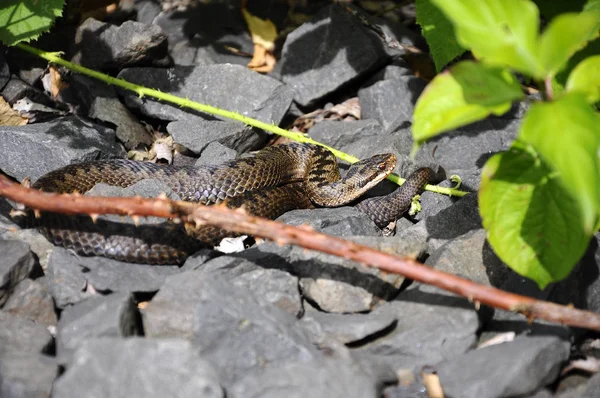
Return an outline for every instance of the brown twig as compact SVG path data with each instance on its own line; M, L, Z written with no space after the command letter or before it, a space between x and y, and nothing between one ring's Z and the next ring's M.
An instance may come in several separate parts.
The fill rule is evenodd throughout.
M306 227L296 227L249 215L243 211L229 209L224 206L203 206L185 202L171 201L165 198L153 199L131 198L86 197L75 195L43 193L23 187L0 175L0 195L39 210L75 214L116 214L134 216L178 217L189 222L214 225L235 232L249 234L272 240L280 244L293 244L346 258L368 266L395 273L420 282L430 284L467 298L477 305L482 304L523 314L530 320L538 318L569 325L600 331L600 314L542 301L528 297L510 293L489 286L485 286L426 266L412 259L386 253L361 245L323 234Z

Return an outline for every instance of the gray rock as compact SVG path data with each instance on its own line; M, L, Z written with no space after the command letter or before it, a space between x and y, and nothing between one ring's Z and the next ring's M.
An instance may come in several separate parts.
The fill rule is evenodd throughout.
M75 117L68 116L49 122L15 127L11 126L0 126L0 151L4 154L0 159L0 169L19 180L29 176L34 181L47 172L69 164L102 158L118 157L124 154L115 141L114 131ZM27 152L27 156L22 155Z
M62 362L71 357L73 353L83 342L100 337L126 337L141 334L141 325L138 320L139 315L131 294L127 293L114 293L107 296L96 295L72 306L66 307L61 314L57 329L57 354Z
M47 273L49 291L53 298L57 308L61 309L73 304L80 302L91 295L87 290L87 280L77 262L78 257L63 248L55 247L49 257Z
M72 363L64 374L55 382L52 394L55 398L75 397L80 398L105 397L126 398L191 397L222 398L224 394L218 378L212 366L200 357L190 342L179 340L155 340L136 338L125 339L103 338L85 342L75 353Z
M0 56L0 91L2 91L10 79L11 78L10 69L5 57L3 53Z
M403 368L418 369L423 365L431 365L465 352L472 347L476 340L476 333L479 327L479 322L477 314L473 308L463 300L446 297L443 303L431 302L424 300L417 302L397 300L383 305L375 310L373 314L383 314L394 317L397 321L396 327L392 330L356 350L361 353L373 355L386 362L395 369Z
M29 319L25 318L2 311L0 311L0 358L8 351L13 351L37 353L45 353L50 351L53 347L53 339L51 335L45 327Z
M0 214L0 240L16 240L24 242L30 246L30 249L37 257L42 270L46 271L48 258L54 247L41 233L34 229L20 229L18 225L13 222L18 220L10 217L5 217ZM7 213L14 208L5 202L8 206L6 211Z
M510 342L483 348L450 358L437 366L437 373L446 397L477 398L519 396L532 393L555 380L559 373L562 363L568 359L569 353L569 344L555 337L535 337L527 338L523 337Z
M329 314L317 311L307 312L300 322L304 329L310 336L313 343L317 345L323 345L332 340L334 340L343 344L356 343L380 333L385 330L394 326L397 320L389 314L372 313L358 314Z
M293 95L292 91L281 83L269 77L261 75L244 67L236 65L206 65L193 67L177 67L169 69L145 68L131 68L123 70L118 76L134 83L154 87L162 91L175 95L189 98L195 101L242 114L268 123L279 124L290 105ZM145 115L165 120L189 120L194 121L207 119L198 112L146 98L141 99L135 93L123 92L126 104L131 107L138 109Z
M303 295L322 310L329 312L344 313L369 311L382 299L387 299L395 295L404 279L401 275L381 272L378 268L365 267L359 264L334 256L293 246L280 246L274 243L265 243L239 254L244 257L264 267L276 267L288 270L293 274L301 277L300 284ZM385 251L419 259L427 247L424 239L409 237L401 240L394 237L389 238L368 236L346 236L346 238L358 243ZM327 219L323 217L319 221L326 225ZM327 226L323 230L328 233ZM286 215L279 219L285 219Z
M342 207L338 208L304 209L290 211L278 218L277 221L292 225L306 225L318 231L331 235L343 237L359 235L366 236L381 236L381 232L370 219L369 217L356 209L351 207Z
M364 119L373 119L378 121L383 127L386 132L392 132L398 128L411 122L415 103L427 83L422 80L413 76L401 76L397 78L388 80L382 80L359 90L358 93L361 109L361 117Z
M28 318L40 324L47 326L56 326L57 322L57 317L54 308L54 302L48 290L47 282L46 278L40 278L35 280L25 279L18 284L13 291L3 307L3 311L23 317Z
M590 378L584 391L580 398L595 398L599 396L600 396L600 373L596 373L595 375Z
M152 0L137 0L134 5L136 12L137 21L143 24L149 25L153 23L154 19L159 15L162 10L161 6Z
M133 21L127 21L118 26L98 21L89 17L85 22L78 27L75 38L77 49L72 61L92 69L101 70L111 70L134 66L166 66L170 63L167 51L167 37L158 26L145 24Z
M222 380L229 384L247 374L255 372L270 365L280 364L291 361L308 361L320 355L299 327L297 319L242 287L233 285L222 278L215 275L200 274L187 277L195 279L198 290L194 319L194 342L199 348L202 356L218 367Z
M52 106L53 102L44 92L28 84L17 77L12 75L9 81L4 86L1 92L4 99L11 105L17 101L26 98L34 102L43 104L47 106Z
M283 81L295 91L294 100L302 106L310 106L353 80L362 77L387 61L388 57L383 48L380 39L367 30L353 17L346 12L333 5L322 10L311 21L304 24L289 34L283 47L281 62L281 74Z
M416 155L415 161L420 164L436 163L442 166L448 175L456 174L462 177L464 189L475 191L479 188L481 169L487 160L495 153L508 149L516 137L520 123L519 119L489 118L456 130L452 132L440 135L425 143Z
M15 286L33 272L37 264L33 254L26 243L13 240L0 240L0 253L2 253L2 257L0 260L0 307L4 305ZM37 266L40 272L39 266Z
M329 359L319 359L307 362L294 362L285 364L281 366L270 366L257 376L251 374L237 382L229 391L234 398L277 398L281 397L294 398L308 397L321 398L356 398L381 396L382 383L391 379L382 379L373 375L369 369L348 361Z
M278 307L292 315L297 316L302 312L302 306L300 292L298 286L298 278L287 272L275 269L257 269L242 274L231 279L233 285L250 291L256 296L261 297L266 301ZM222 275L227 278L227 274Z
M226 146L218 142L210 142L202 152L200 157L195 164L197 166L209 165L218 164L227 161L235 159L237 155L237 151Z
M182 145L197 155L202 155L210 143L218 143L241 152L256 148L262 144L265 139L265 135L257 130L247 126L242 123L231 121L209 120L185 120L168 123L167 130L173 137L176 143ZM222 159L217 163L223 163Z
M35 353L23 352L7 352L0 355L0 396L8 398L17 397L28 397L49 398L51 395L52 385L54 380L58 374L58 366L56 362L53 358Z

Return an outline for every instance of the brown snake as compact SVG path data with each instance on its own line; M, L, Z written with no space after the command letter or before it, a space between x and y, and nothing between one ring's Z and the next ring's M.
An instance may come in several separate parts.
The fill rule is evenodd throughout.
M351 165L345 176L341 179L335 156L325 148L310 144L292 143L264 148L252 157L238 159L214 166L190 167L169 166L125 160L96 161L70 165L48 173L34 183L32 187L48 192L72 193L88 191L97 183L126 187L148 178L160 181L168 185L182 200L210 204L226 201L227 207L236 208L242 206L251 214L274 219L288 210L318 206L339 206L352 202L387 176L395 168L396 157L391 154L378 155ZM99 255L123 261L153 264L168 264L181 263L192 253L202 247L215 244L229 233L216 227L205 226L198 229L185 231L181 225L169 222L157 226L145 225L141 229L131 224L114 222L102 219L92 222L89 216L68 216L43 212L40 218L28 215L26 223L37 228L52 242L84 255ZM412 197L420 192L431 176L432 171L426 168L417 170L400 189L384 197L367 199L357 205L358 209L366 213L381 227L396 219L409 207Z

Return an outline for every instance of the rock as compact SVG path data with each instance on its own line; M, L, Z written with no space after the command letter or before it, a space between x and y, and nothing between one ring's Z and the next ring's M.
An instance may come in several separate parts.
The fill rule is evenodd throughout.
M0 151L5 155L0 158L0 169L19 180L29 176L33 181L50 171L69 164L102 158L117 157L125 155L115 141L114 131L72 116L68 116L49 122L15 127L11 126L0 126ZM25 152L29 156L22 156Z
M380 396L383 383L393 378L393 374L383 380L372 374L370 369L362 367L358 364L348 361L329 359L318 359L307 362L295 362L287 363L281 366L270 366L257 376L249 375L235 383L230 390L232 398L275 398L279 397L296 398L306 397L323 398L375 397Z
M99 21L89 17L85 22L78 27L75 38L77 52L71 61L96 70L119 70L126 67L137 66L167 66L170 62L167 51L167 37L157 25L147 25L133 21L126 21L120 27Z
M341 207L338 208L303 209L290 211L279 217L277 221L290 225L305 225L327 234L343 237L360 235L365 236L380 236L381 232L370 219L369 217L356 209L351 207Z
M215 365L219 370L222 379L227 385L245 375L250 374L270 365L280 364L291 361L307 361L320 355L298 326L297 319L242 287L233 285L222 278L215 275L200 274L194 277L198 291L194 316L194 343L199 347L201 355Z
M43 92L39 89L35 88L13 75L1 91L3 98L11 105L21 99L26 98L36 103L40 103L49 106L55 105L51 99Z
M141 334L142 327L139 321L139 314L130 293L114 293L107 296L96 295L63 310L57 329L57 353L60 359L64 361L71 357L74 351L86 341L100 337L127 337Z
M596 373L595 375L590 378L584 391L580 398L594 398L599 396L600 394L600 373Z
M42 325L49 326L56 326L57 322L57 317L54 308L54 302L48 290L47 280L45 277L34 280L28 279L22 280L15 288L4 305L3 310L7 312L21 317L28 318Z
M82 272L82 270L77 264L77 256L62 248L55 247L49 258L47 273L49 291L53 298L57 308L62 309L69 305L76 304L93 294L87 291L87 280Z
M29 397L50 398L53 382L58 374L58 366L56 362L53 358L35 353L10 351L12 352L5 352L0 355L0 396L8 398L13 397Z
M161 6L152 0L136 0L134 6L137 12L137 21L143 24L149 25L153 23L154 19L159 15L162 10Z
M394 326L397 321L396 318L388 314L369 313L361 314L329 314L317 311L313 311L307 313L301 320L302 328L309 334L312 341L315 345L323 345L332 340L345 344L353 344L369 338L384 331Z
M463 183L461 189L469 191L478 191L480 182L481 170L485 163L494 153L507 150L516 137L521 122L517 119L509 119L492 117L456 130L452 132L440 135L426 142L416 155L415 162L419 164L437 163L442 166L449 176L455 174L461 176Z
M5 57L3 53L0 56L0 91L2 91L10 79L11 78L10 69Z
M21 229L13 222L13 218L0 215L0 240L15 241L20 241L29 245L30 249L37 257L42 270L46 270L49 256L54 247L41 233L34 229ZM14 208L9 205L6 211L7 213Z
M241 257L248 259L264 267L276 267L288 270L293 274L301 277L300 284L303 295L323 311L341 313L370 311L382 299L388 299L394 296L404 279L401 275L384 273L376 268L365 267L359 264L334 256L293 246L282 246L272 243L266 243L240 253ZM368 236L346 236L346 238L358 243L385 251L419 259L427 247L426 241L411 237L401 240L394 237L389 238ZM334 230L330 232L327 217L315 218L311 226L315 227L317 222L325 225L322 231L336 235L337 223L332 226ZM345 214L342 212L331 212L332 220L337 215ZM349 234L344 229L340 232L344 236ZM278 220L284 220L291 211ZM293 220L291 224L301 224Z
M521 396L532 393L555 380L559 373L562 363L569 358L569 343L554 337L522 337L511 342L491 346L483 348L450 358L437 366L437 373L446 397L478 398L495 397Z
M226 146L218 142L210 142L205 148L202 152L200 157L195 164L196 166L211 165L222 163L231 160L235 159L237 155L237 151Z
M238 122L214 120L185 120L168 123L167 130L173 137L176 143L182 145L196 155L201 155L211 143L219 143L236 151L242 152L259 147L264 141L264 133ZM220 160L216 163L221 163L224 161Z
M194 67L182 66L169 69L147 68L129 68L122 71L118 76L137 84L154 87L162 91L216 107L239 113L268 123L279 124L290 105L293 94L291 90L272 78L264 76L238 65L203 65ZM194 122L206 119L205 115L174 105L146 98L142 100L135 93L122 91L127 106L137 109L145 115L164 120L189 120Z
M192 397L223 398L224 394L218 378L212 366L199 356L197 352L189 342L181 340L154 340L138 338L121 339L115 338L101 338L84 342L80 348L75 352L73 360L63 375L55 381L52 397L57 398L127 397L131 398L164 397Z
M0 307L5 304L11 293L16 286L20 282L28 276L35 270L37 264L35 259L27 244L19 241L11 240L0 240L0 253L2 253L2 257L0 260ZM39 266L36 268L40 271Z
M379 38L370 32L348 13L333 5L322 9L311 21L304 24L289 34L283 47L281 61L281 72L282 80L295 91L294 100L302 106L311 106L348 83L367 74L388 61L388 56L385 52Z
M234 284L233 285L252 292L256 296L261 297L266 301L280 308L293 316L298 316L302 311L302 306L299 288L298 287L298 278L292 275L287 272L276 269L258 269L241 274L229 280ZM226 272L223 276L227 277Z
M374 315L394 317L397 321L396 327L356 350L360 353L373 355L384 361L397 370L401 368L418 369L423 365L432 365L465 352L475 343L479 322L478 317L472 306L466 306L462 300L446 297L443 303L429 302L423 300L419 302L401 301L402 294L398 300L384 304L374 311Z
M379 81L367 87L361 88L358 93L361 109L361 117L364 119L373 119L378 121L383 127L385 131L389 133L406 124L411 123L414 110L414 105L426 85L426 82L414 76L402 76L392 79Z
M6 351L12 351L36 353L47 353L52 350L54 341L51 335L44 326L36 323L32 320L15 315L0 310L0 360Z

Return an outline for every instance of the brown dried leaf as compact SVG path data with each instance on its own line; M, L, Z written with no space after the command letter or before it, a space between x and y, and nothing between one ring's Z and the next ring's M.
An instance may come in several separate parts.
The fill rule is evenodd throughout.
M22 117L17 111L13 110L11 106L5 101L3 97L0 96L0 125L7 126L19 126L27 124L28 119Z

